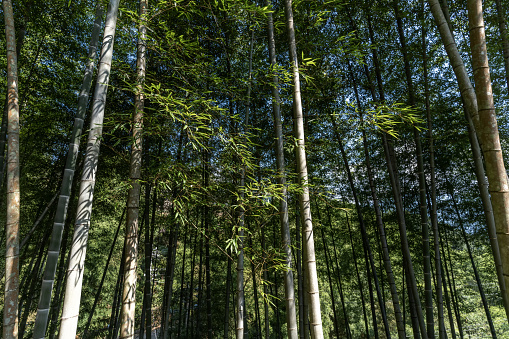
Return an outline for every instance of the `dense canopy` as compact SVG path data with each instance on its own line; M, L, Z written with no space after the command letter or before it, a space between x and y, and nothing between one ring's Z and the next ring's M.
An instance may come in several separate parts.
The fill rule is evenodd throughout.
M509 136L509 44L506 20L508 0L372 0L264 0L132 0L2 0L5 34L0 39L0 96L5 98L0 130L0 231L2 253L0 285L4 287L2 337L7 338L378 338L505 338L509 332L509 214L509 184L506 172Z

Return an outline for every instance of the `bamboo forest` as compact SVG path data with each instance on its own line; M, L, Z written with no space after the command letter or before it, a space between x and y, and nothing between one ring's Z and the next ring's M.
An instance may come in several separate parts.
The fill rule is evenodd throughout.
M1 339L79 338L166 339L172 338L413 339L509 338L509 97L509 0L1 0L5 35L0 35L0 97L5 97L0 129L0 236L0 285L4 289Z

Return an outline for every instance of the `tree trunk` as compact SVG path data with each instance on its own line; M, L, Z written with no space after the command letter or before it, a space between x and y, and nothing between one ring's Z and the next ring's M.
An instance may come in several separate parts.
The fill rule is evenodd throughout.
M472 54L472 62L479 119L479 125L475 126L484 155L491 199L500 251L505 281L504 288L509 284L509 248L507 244L509 240L509 185L499 138L496 115L493 98L485 37L485 33L482 8L482 2L478 0L468 0L467 4L470 32L470 43ZM508 292L506 288L506 299L509 299ZM509 322L509 309L506 313Z
M336 268L337 269L336 273L339 293L340 295L340 299L342 306L343 313L346 330L346 335L347 339L351 339L352 335L346 309L346 305L343 290L341 275L341 271L338 260L337 255L336 246L333 227L330 213L328 205L327 210L329 225L329 227L331 234L333 246L333 250ZM332 262L332 257L331 260Z
M182 328L182 323L184 320L182 316L183 312L182 310L184 301L184 290L185 270L186 258L187 242L188 244L187 238L187 234L190 230L186 230L186 232L184 235L184 245L182 259L181 276L180 283L181 281L180 287L179 310L178 329L177 333L177 337L180 337L181 332ZM189 236L189 241L191 241L191 233ZM196 239L196 234L195 237Z
M416 146L417 170L417 174L419 185L419 209L422 234L423 254L423 265L425 288L425 298L427 335L429 339L434 338L433 295L431 280L431 270L430 249L429 238L428 215L426 199L426 185L420 135L419 131L414 126L413 130L415 146ZM395 0L394 3L398 34L402 52L408 92L408 102L410 106L415 107L414 89L408 56L407 52L406 43L400 11L399 12L398 0ZM439 315L443 314L443 309L439 305L438 309ZM437 297L441 300L441 294L437 293ZM442 328L442 323L439 327Z
M451 64L457 79L460 91L464 101L465 108L472 120L480 142L484 156L495 223L497 236L502 262L505 284L500 286L501 291L506 291L506 300L509 300L508 291L506 287L509 281L509 247L505 245L509 240L509 212L509 188L500 145L498 130L491 89L491 85L484 33L484 25L482 15L482 9L480 1L468 1L469 20L471 40L472 59L476 89L475 93L451 32L437 0L428 0L431 11L434 17ZM506 314L509 320L509 311L506 307Z
M162 330L163 339L168 339L170 334L170 317L173 287L173 283L175 270L175 264L178 235L178 228L174 227L168 236L168 251L165 270L163 306L164 315L162 321Z
M378 229L380 237L384 267L387 274L387 279L388 279L391 292L391 296L394 309L399 338L402 339L406 338L405 331L405 327L399 303L399 298L396 285L389 253L386 235L377 195L372 171L365 130L362 128L362 135L365 158L366 166L369 182L371 194L373 201ZM359 108L362 111L356 85L354 80L354 87ZM350 75L353 76L353 72L350 71ZM362 122L362 112L361 114L361 124Z
M454 319L452 310L451 305L452 303L449 297L447 282L447 280L448 276L446 275L447 271L447 260L444 260L444 265L441 266L442 271L441 274L443 282L443 289L446 306L448 313L450 329L452 339L456 339L456 333L454 323ZM442 249L442 252L445 254L443 246L441 237L440 236L440 241Z
M136 274L138 250L138 226L140 191L140 183L142 155L144 96L144 90L146 62L146 16L148 0L140 0L139 7L139 12L140 24L138 32L137 55L137 78L135 104L135 109L132 126L133 134L133 142L131 151L130 170L130 181L131 185L128 192L126 230L125 241L126 261L124 267L124 284L122 298L122 303L120 337L122 339L129 339L134 337L135 323L135 313L137 273Z
M303 227L303 241L305 260L306 283L307 290L311 330L311 335L313 339L322 339L323 337L318 280L316 268L316 262L310 205L307 167L306 160L304 127L303 126L303 117L299 75L295 32L293 19L292 0L285 0L285 10L290 52L290 60L292 64L293 94L294 132L294 136L297 144L295 148L298 171L299 183L302 187L302 191L299 197L301 220Z
M146 226L146 230L145 237L149 238L145 246L145 271L146 276L144 290L144 296L143 305L145 312L145 322L141 323L145 326L145 339L152 339L152 311L153 285L151 284L152 280L152 253L155 230L155 218L157 207L157 188L154 188L154 192L152 198L152 210L151 221L148 220L148 212L145 220ZM150 185L146 190L146 197L150 197ZM149 204L146 204L147 212ZM143 333L140 334L143 338ZM150 224L150 230L148 229Z
M223 337L224 339L228 339L229 337L229 323L230 309L229 311L230 303L230 296L231 284L232 276L231 272L232 260L228 255L227 259L228 263L227 264L227 271L226 292L226 300L225 307L224 322ZM264 289L266 289L266 285L264 285Z
M457 292L455 284L453 265L450 253L449 247L449 243L447 237L447 232L445 232L445 236L446 248L444 246L442 243L443 252L445 257L445 249L447 248L447 257L444 261L446 264L449 260L450 268L450 278L449 273L447 269L449 267L445 264L446 273L448 280L449 288L451 292L451 299L453 307L457 322L460 338L462 339L464 338L462 326L461 315L459 311L459 304L457 296Z
M505 12L503 8L500 0L495 0L498 24L500 32L500 38L502 42L502 46L504 62L504 65L506 81L507 90L509 91L509 43L507 35L507 31L505 19Z
M236 212L239 223L237 233L238 242L237 265L237 318L236 337L237 339L248 338L245 296L244 287L244 252L245 230L245 219L244 196L246 173L246 169L245 165L242 165L239 189L240 193L240 205L237 209ZM249 55L247 99L245 121L245 133L247 134L249 127L251 96L252 66L252 61L254 42L254 30L251 30L250 48Z
M299 338L304 339L305 333L304 319L308 316L304 311L305 298L304 297L304 286L302 267L302 255L301 236L302 232L301 231L300 218L298 210L298 204L297 202L295 219L297 255L296 264L298 285L298 294L299 316ZM268 337L268 331L267 329L266 337ZM264 288L265 290L265 283Z
M53 228L50 245L48 251L48 255L42 282L41 291L34 328L33 339L44 339L48 322L52 293L62 240L62 235L65 223L68 208L79 149L80 140L87 108L97 52L97 46L100 33L103 14L103 7L98 1L96 10L93 30L91 40L89 46L88 57L83 81L78 102L78 109L74 122L72 135L67 156L66 166L64 171L56 213L54 219Z
M125 208L123 211L116 231L114 237L107 260L99 286L97 287L93 305L92 306L85 329L83 333L83 338L87 338L88 330L90 326L96 306L98 302L106 276L108 269L116 243L118 235L125 213Z
M13 11L11 0L3 0L3 6L6 36L7 58L8 127L7 131L9 136L8 141L7 176L7 206L6 225L5 284L4 305L9 305L4 307L3 332L3 338L8 339L17 339L18 335L18 304L19 282L19 232L20 210L19 165L19 116L18 93L18 79L15 32Z
M418 337L418 331L420 330L423 339L427 337L426 328L422 314L420 299L417 288L415 276L408 243L406 225L403 202L401 198L401 193L399 179L393 147L389 142L386 134L382 134L382 140L389 176L394 198L399 229L403 261L406 266L405 272L409 283L408 288L413 297L409 296L410 309L414 309L418 320L419 326L412 326L414 333L414 337ZM372 49L373 59L379 92L380 102L385 102L385 98L381 73L378 57L376 49ZM368 13L368 26L371 43L375 43L370 17ZM377 101L373 90L372 92L373 100Z
M354 263L355 271L356 276L360 294L364 321L364 325L366 333L366 337L369 338L369 330L367 313L365 304L364 293L363 285L361 280L357 262L357 257L353 241L349 218L347 212L345 212L346 220L347 224L351 250L352 250L352 258ZM376 328L376 318L374 321L375 330ZM370 297L372 294L370 291Z
M431 115L428 76L428 62L426 47L426 38L427 32L423 24L422 32L423 64L424 90L426 115L428 131L430 166L431 196L431 221L434 237L434 250L436 277L436 284L437 304L439 323L439 337L442 339L447 337L445 329L442 289L442 267L440 250L438 221L437 212L436 189L435 166L433 132L433 127ZM422 6L423 20L424 18L424 1L422 1Z
M286 309L286 315L287 331L289 339L297 339L298 335L296 315L294 281L292 267L291 243L287 199L287 193L285 171L285 163L281 114L280 109L279 82L278 76L274 73L272 77L272 102L276 143L275 147L278 176L278 183L281 187L281 196L279 210L283 250L285 254L285 259L286 269L284 272L284 278ZM271 66L274 70L277 64L272 13L268 13L268 24L267 28L268 34L268 43L269 55ZM270 2L266 0L266 6Z
M493 339L497 338L491 315L479 274L473 258L472 252L463 223L459 210L452 191L449 192L453 205L460 227L462 235L466 245L470 261L474 272L474 276L478 287L482 302L485 312L490 329L491 334Z
M18 338L22 339L24 335L25 331L26 325L30 311L34 294L40 277L41 266L45 253L46 245L48 241L50 234L50 230L47 230L41 240L38 247L39 250L37 255L33 257L37 258L33 269L29 271L28 275L31 277L29 285L25 290L20 300L19 309L19 331ZM23 304L25 303L24 309L22 313Z
M82 175L74 235L71 248L64 301L59 339L72 338L76 336L82 287L84 266L91 216L94 190L103 120L113 51L114 39L118 10L119 0L110 0L105 27L97 80L92 109L92 114L83 171Z
M329 258L330 256L327 249L327 244L325 238L324 227L323 223L321 219L321 215L319 211L319 207L315 199L315 204L318 217L319 224L321 225L320 230L322 239L322 243L324 251L326 264L327 274L329 285L329 290L332 304L333 316L333 324L334 332L337 338L340 338L339 330L339 326L337 317L336 306L333 287L332 280L332 273L330 268L331 264L329 262Z

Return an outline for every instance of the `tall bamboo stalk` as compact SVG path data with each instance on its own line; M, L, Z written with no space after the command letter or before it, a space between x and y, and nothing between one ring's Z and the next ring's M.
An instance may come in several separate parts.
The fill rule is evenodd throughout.
M20 210L19 165L19 115L18 92L18 79L16 45L13 10L11 0L4 0L3 4L6 38L7 59L8 127L7 131L9 136L8 141L7 176L7 208L6 225L5 284L4 305L3 338L8 339L13 339L18 337L18 312L19 266L19 232Z
M509 299L509 292L507 288L509 281L509 249L507 245L509 240L509 183L503 157L499 136L488 61L483 15L482 0L468 0L467 4L470 33L470 43L472 54L472 63L479 120L478 126L475 125L475 117L473 119L484 156L489 187L494 216L502 263L507 299ZM507 312L509 322L509 310Z
M496 332L494 327L493 322L491 315L482 284L472 253L471 247L468 239L458 207L452 191L451 189L449 193L450 194L453 205L461 231L462 236L467 248L467 250L474 274L475 279L478 287L482 302L491 333L493 339L497 338Z
M98 71L97 83L95 88L89 134L87 144L87 148L81 181L74 235L71 247L66 286L59 339L74 338L76 335L83 278L84 265L92 210L93 196L98 162L100 142L102 134L102 125L104 118L105 105L113 52L114 38L119 4L119 0L110 0L105 25L101 55Z
M505 20L505 12L503 8L500 0L495 0L496 7L497 19L498 24L500 33L500 38L502 42L502 47L504 62L505 75L506 81L506 86L509 93L509 41L507 35L507 26Z
M122 339L129 339L134 337L135 321L136 290L137 276L136 270L137 266L138 246L138 220L139 214L140 186L142 155L142 143L144 103L144 89L146 66L146 36L147 32L146 21L146 16L148 0L140 0L139 5L139 16L140 22L138 31L137 54L137 78L135 104L132 127L133 133L133 142L131 151L130 168L130 187L128 192L127 205L127 213L125 243L125 250L126 252L124 270L124 284L122 298L120 337Z
M33 339L41 339L45 337L48 320L53 288L61 245L63 232L68 208L79 149L80 140L89 99L89 95L94 71L95 62L97 54L97 47L100 33L103 14L103 9L102 4L98 1L95 15L95 19L88 53L88 57L81 89L78 102L78 107L75 119L64 172L60 191L60 195L54 220L50 244L42 282L41 291L36 318L34 326Z
M376 220L379 233L382 256L385 269L389 283L398 332L398 337L401 339L405 339L405 327L399 303L399 298L396 285L389 253L385 229L380 208L377 194L375 184L368 147L366 133L365 129L362 129L362 136L365 160L365 161L373 204L375 211ZM363 121L363 110L358 91L357 82L350 63L348 65L349 76L352 83L357 104L361 113L361 124Z
M89 315L85 329L83 333L83 338L87 338L88 330L90 326L94 314L95 308L99 300L104 282L108 271L109 264L111 260L116 243L119 231L122 224L125 212L125 208L123 211L116 231L114 237L110 250L106 264L98 287L97 287L93 305Z
M295 298L294 281L292 267L292 260L290 230L289 224L287 194L285 168L284 147L283 142L282 121L280 109L279 82L278 76L274 73L272 77L272 103L274 124L276 143L275 147L276 153L276 162L278 174L278 182L281 187L281 198L279 207L279 211L283 250L285 254L285 261L286 269L284 273L285 300L286 310L286 320L288 337L291 339L297 339L298 335L297 326L297 320L295 302ZM277 66L273 21L272 13L269 13L267 29L268 35L269 57L272 69ZM266 6L270 1L266 0Z
M390 181L393 193L399 229L402 255L408 282L407 288L409 292L409 301L413 323L412 329L414 333L414 337L419 337L419 330L423 339L427 338L426 329L419 296L408 242L405 217L404 212L404 205L401 196L401 191L397 166L392 143L388 139L387 134L382 134L382 142ZM373 48L372 52L373 60L377 82L380 102L385 103L385 97L381 70L377 50ZM369 12L367 18L370 41L375 43ZM372 89L373 100L377 100Z
M509 292L506 287L509 282L509 249L507 245L509 234L509 186L505 169L499 137L496 117L494 108L484 32L484 24L482 16L482 7L480 1L468 1L468 6L471 41L472 59L476 89L475 93L468 76L465 65L458 50L453 36L450 30L438 0L428 0L429 5L437 26L451 65L456 77L465 108L472 121L484 155L496 231L497 238L501 259L504 283L499 279L500 290L505 292L506 296L504 300L507 316L509 317Z
M424 169L421 140L420 133L415 126L413 128L414 140L415 144L417 163L417 174L419 185L419 211L422 234L423 254L423 265L425 288L425 294L426 322L428 339L435 338L434 331L433 294L431 280L431 263L429 234L428 215L426 199L426 183ZM403 56L404 65L408 94L408 102L410 106L415 107L415 98L414 89L409 59L407 51L406 42L401 15L399 9L398 0L395 0L394 3L398 33L400 44L401 52ZM438 304L439 319L443 321L443 308ZM437 296L440 302L442 298L441 289L437 291ZM442 323L440 323L440 329L444 328ZM443 334L439 337L443 338Z
M316 261L312 219L310 206L308 173L307 169L305 145L305 137L303 121L303 114L298 63L297 50L293 17L292 0L284 0L285 7L286 21L289 43L290 59L292 66L293 103L294 125L294 136L296 140L295 152L298 171L299 183L302 187L302 191L299 197L301 220L303 227L303 241L305 266L307 291L311 332L312 339L322 339L323 337L318 280L316 268Z

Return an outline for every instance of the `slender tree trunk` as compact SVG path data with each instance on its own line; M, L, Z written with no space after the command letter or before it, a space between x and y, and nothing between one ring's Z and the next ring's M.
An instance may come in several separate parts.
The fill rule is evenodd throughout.
M122 254L119 269L117 276L117 281L115 287L113 299L113 303L111 311L110 320L108 327L108 338L112 339L117 338L118 330L118 323L119 309L123 283L123 279L124 275L122 274L124 269L123 267L125 262L125 250L123 245L122 247Z
M417 169L417 174L419 185L419 204L420 220L422 232L423 256L423 265L425 288L425 293L426 321L428 339L434 338L433 299L433 294L431 280L431 268L430 251L429 236L428 215L426 199L426 186L420 133L414 126L413 130L414 136L414 140L416 147ZM394 4L396 17L397 27L403 58L409 99L408 100L410 106L415 107L414 90L409 60L407 52L406 43L401 15L399 9L398 0L394 0ZM439 314L443 314L443 309L439 306ZM437 293L437 297L441 300L442 296ZM442 323L439 327L442 328Z
M184 235L184 245L182 259L181 277L180 282L181 280L180 289L179 310L178 329L177 333L177 337L180 337L181 332L182 328L182 323L184 320L182 316L182 311L184 300L184 291L185 269L186 260L187 240L187 234L190 230L186 230L186 232ZM191 241L191 233L189 236L189 241ZM196 234L195 237L196 239Z
M450 330L452 338L456 339L456 333L454 323L454 319L451 304L452 303L449 297L447 282L448 275L445 273L448 273L447 266L447 260L443 260L444 265L441 266L442 271L441 274L443 282L443 286L444 296L448 313ZM440 243L442 248L442 252L445 254L441 237L440 238Z
M500 289L507 294L504 300L509 300L508 291L506 287L509 281L509 247L503 245L508 242L509 232L509 188L500 145L497 123L494 109L484 33L484 25L482 15L482 9L480 1L468 1L468 6L471 41L472 59L476 89L475 93L453 37L440 6L437 0L428 0L431 11L434 17L451 64L457 79L460 91L464 101L465 108L472 120L480 142L484 156L495 223L497 236L502 262L505 284L500 284ZM506 314L509 320L509 311L506 307ZM506 302L505 306L509 306Z
M332 281L332 273L330 268L331 264L330 265L329 261L330 256L327 249L328 247L325 239L324 226L321 219L321 215L319 211L319 207L315 198L316 212L317 210L318 220L319 224L321 224L320 231L321 233L322 243L324 250L326 265L328 279L329 285L329 290L332 304L333 316L333 324L334 332L337 338L340 338L339 330L339 326L337 317L336 306Z
M260 324L261 322L260 315L258 291L258 286L256 276L256 268L254 262L255 261L251 261L251 277L253 285L253 300L255 311L255 323L254 338L261 338L261 328ZM252 238L249 238L249 244L250 248L253 248Z
M299 338L304 339L305 326L304 325L304 318L308 316L304 312L304 306L305 302L303 284L302 259L301 260L302 255L301 237L302 231L301 233L300 217L298 211L298 204L297 202L296 211L296 218L295 223L296 227L296 237L297 255L296 262L297 276L298 284L297 282L298 290L299 319ZM268 330L267 335L268 337Z
M226 302L225 307L224 322L223 337L224 339L228 339L229 337L229 329L230 309L229 311L230 303L230 296L231 284L232 276L231 272L232 260L229 256L227 259L228 263L227 264L227 271L226 292ZM264 289L266 289L266 285L264 285Z
M289 339L297 339L298 335L297 326L295 300L294 281L292 267L292 261L290 231L288 213L287 195L285 169L284 147L283 142L282 122L280 110L279 81L278 77L275 73L272 77L272 101L274 121L274 125L276 137L276 159L279 184L281 187L281 197L279 210L283 250L285 253L285 259L286 269L284 273L285 298L286 304L286 315L287 331ZM269 56L272 69L275 68L277 64L272 13L268 13L268 25L267 27L268 35ZM266 6L270 2L266 0Z
M276 325L274 331L277 337L281 337L282 335L281 330L280 313L279 302L273 303L274 315L276 321ZM279 291L278 276L279 270L273 269L274 277L273 285L271 285L271 289L272 293L271 293L275 300L280 301L278 293ZM276 227L276 223L272 223L273 227L272 232L273 230L273 248L278 248L278 244L277 242L278 236Z
M139 12L140 24L138 32L137 55L137 81L135 103L135 109L132 126L133 134L133 143L131 152L130 169L130 178L131 186L128 191L125 248L126 252L124 270L124 284L122 298L122 303L120 337L122 339L129 339L134 337L135 323L135 313L137 273L136 274L138 250L138 230L141 167L142 155L144 96L144 89L146 62L146 13L148 4L148 0L140 0L139 7Z
M197 307L196 314L197 312L196 331L196 337L201 337L201 327L202 329L201 320L201 308L203 297L203 286L202 282L203 276L203 233L200 232L199 251L198 279L198 294ZM194 304L193 298L194 294L194 288L191 283L191 289L189 295L190 301ZM193 333L194 327L191 330L191 335L193 338L194 331ZM187 336L187 329L188 327L186 323L186 338ZM193 266L193 272L194 270L194 264Z
M461 315L459 311L459 304L457 296L457 292L455 283L454 274L453 264L450 252L448 239L446 231L445 236L446 248L442 244L444 255L445 257L445 248L447 251L447 257L444 261L446 264L449 260L450 272L450 278L447 270L447 266L445 266L448 280L449 287L451 292L451 299L453 306L454 312L456 317L460 338L463 339L464 337L463 332L463 328L462 324Z
M152 252L155 229L155 217L157 206L157 190L155 187L152 199L152 213L150 223L149 221L147 212L145 221L146 227L145 237L147 238L145 244L145 278L144 295L143 306L145 313L145 321L141 323L143 324L145 329L145 337L142 331L140 334L142 338L151 339L152 337L152 307L153 285L151 284L152 270ZM148 212L149 207L150 186L147 184L146 192L146 196L148 200L146 204L146 208Z
M68 255L66 260L66 257L69 240L70 227L65 227L63 233L62 242L59 261L61 265L58 265L57 283L56 283L54 299L52 305L50 309L50 316L51 322L49 327L48 336L50 339L54 339L56 335L57 327L58 329L60 311L63 304L63 297L64 291L62 287L65 283L66 276L65 272L69 259ZM73 218L68 216L66 222L68 225ZM73 206L73 213L76 210L76 206Z
M237 233L237 244L238 248L237 259L237 316L236 338L239 339L248 337L247 326L246 309L244 286L244 252L245 230L245 219L244 196L246 173L246 169L245 165L241 165L241 175L239 189L240 205L236 210L237 217L239 223ZM251 85L252 77L252 60L254 40L254 32L252 29L251 33L249 57L248 81L247 98L245 122L245 133L249 131Z
M381 213L371 166L370 156L369 155L366 134L364 129L362 129L362 134L365 158L366 166L369 182L371 194L373 201L378 229L380 236L380 240L382 251L383 262L388 278L398 331L398 337L401 339L405 338L405 326L399 304L399 300L390 258L388 248L384 225ZM363 121L363 117L362 113L363 111L357 87L357 82L351 68L350 62L349 65L349 75L353 85L357 104L361 113L361 124Z
M430 164L431 198L431 221L434 237L434 251L436 275L436 283L437 305L439 324L439 338L446 338L447 336L445 329L442 289L442 267L440 250L438 221L437 212L436 189L435 166L433 132L433 127L431 115L428 76L428 61L426 47L427 46L426 39L427 32L424 23L424 1L422 1L423 23L422 33L423 59L423 70L424 86L425 104L428 132Z
M472 62L479 118L479 127L475 126L483 150L485 163L494 215L504 275L504 289L509 283L509 248L507 244L509 240L509 185L499 138L488 60L483 17L482 4L481 0L468 0L467 4L470 32L470 42L472 54ZM509 322L509 310L506 310L507 316ZM506 301L509 297L506 289ZM509 62L506 58L506 66Z
M94 26L88 52L88 59L78 102L78 109L75 119L64 172L60 191L60 195L54 220L50 245L48 251L48 255L42 282L41 291L34 328L33 339L44 339L48 322L52 293L62 240L62 235L65 223L68 208L79 149L80 140L87 108L97 52L97 46L100 33L103 14L103 7L98 1L95 16Z
M382 133L382 139L390 181L395 201L396 212L398 220L403 261L406 266L405 272L409 281L408 290L413 295L412 299L409 294L410 309L415 310L414 314L419 318L417 319L419 326L412 326L414 333L414 337L419 337L419 328L423 339L427 337L420 301L417 289L416 281L409 249L406 231L406 224L404 216L404 209L399 182L399 178L397 172L396 160L393 156L393 148L387 139L386 135ZM378 58L377 50L373 48L372 52L376 75L380 102L385 102L385 98L382 78L380 66ZM369 12L367 18L370 38L371 42L375 43ZM373 100L377 100L373 89L370 86ZM365 68L366 75L369 80L369 71Z
M3 112L1 125L0 138L0 190L2 189L4 184L5 172L7 160L5 156L6 145L7 139L8 122L9 102L9 91L7 91L6 94ZM23 21L19 27L18 36L16 42L16 48L15 52L17 61L20 59L20 53L24 43L24 39L26 32L25 22L24 24ZM20 100L18 95L18 107ZM13 22L13 30L14 28L14 20ZM0 201L1 202L3 198L1 198Z
M210 208L207 203L204 208L204 226L205 238L205 271L206 293L206 301L207 323L207 338L213 338L212 325L212 301L211 280L210 257L210 237L211 235L209 230L210 224ZM210 180L210 157L208 151L205 151L204 158L204 186L206 190L209 186ZM256 285L255 290L256 292Z
M299 75L295 32L293 19L292 0L285 0L285 4L286 22L289 40L290 58L292 65L293 93L294 135L297 144L295 148L296 154L296 159L298 170L299 182L302 187L302 191L299 198L300 204L301 220L303 227L303 245L305 248L305 262L306 270L307 290L311 330L311 335L313 339L323 339L323 334L317 272L313 233L313 226L311 216L307 168L306 160L304 127L303 126L303 117Z
M352 233L349 219L347 211L345 214L350 242L350 244L352 251L352 258L354 263L355 271L356 276L360 294L363 314L365 331L365 335L368 339L370 337L369 332L368 320L367 313L365 305L364 291L357 263L357 257L355 249L353 242ZM374 322L375 328L376 330L376 322ZM371 297L371 292L370 295Z
M492 338L496 339L497 338L491 315L479 274L473 258L472 252L463 223L459 210L452 191L448 192L450 194L454 209L456 213L460 227L462 235L466 245L469 257L472 267L483 305L487 319L489 325Z
M99 300L108 269L116 243L119 231L122 224L123 218L125 213L125 209L124 209L121 216L118 227L115 233L108 257L99 285L96 290L96 294L94 300L91 311L90 311L87 323L85 329L83 333L83 338L87 338L88 330L90 326L96 306Z
M106 96L110 73L119 0L111 0L108 10L105 27L97 80L94 96L87 148L81 182L75 228L70 255L61 325L59 339L74 338L77 330L84 266L91 216L96 173L98 161L100 141L102 134L102 126L106 101Z
M122 289L124 281L124 276L122 271L120 272L119 273L120 277L118 289L116 296L116 307L114 308L113 327L112 326L113 332L112 339L117 339L119 336L120 318L122 299L121 301L122 295ZM122 270L123 269L123 265L121 265ZM125 258L125 253L124 256Z
M359 200L357 194L347 157L340 134L339 135L338 127L334 119L334 116L330 116L332 122L335 135L341 152L349 183L356 207L362 238L363 246L367 259L366 263L367 265L367 270L369 270L369 265L372 272L374 280L383 321L384 323L385 333L387 338L391 338L385 307L382 296L371 249L365 225ZM375 327L375 336L379 336L376 330L376 324ZM376 321L375 317L372 321Z
M9 136L8 141L7 176L7 195L6 236L4 314L3 327L3 338L8 339L14 339L18 337L18 304L19 282L19 231L20 209L19 166L19 116L18 93L18 78L16 48L16 43L13 12L11 0L3 0L3 6L6 36L7 58L7 87L8 127L7 131Z
M48 229L45 233L40 242L38 246L39 251L35 258L37 258L32 270L28 273L31 278L29 282L29 287L25 289L25 290L20 299L19 310L19 331L18 338L22 339L24 335L26 326L31 307L34 294L40 277L39 273L41 270L41 264L45 255L46 244L47 244L50 233Z
M506 79L506 85L509 93L509 41L507 35L507 31L505 19L505 12L503 8L500 0L495 0L498 24L500 32L500 38L502 42L502 46L504 62L505 75Z
M20 245L20 250L23 249L24 245L28 242L32 234L34 233L38 226L44 218L48 212L58 196L56 193L53 197L36 220L21 242Z
M327 205L327 210L329 225L333 246L333 250L336 268L336 273L339 293L340 295L340 299L342 306L343 313L346 330L346 336L348 339L352 339L352 335L346 309L346 305L343 290L341 275L341 271L338 260L335 240L334 233L329 207ZM332 262L332 257L331 260Z
M163 308L164 314L162 322L162 329L163 339L168 339L170 334L170 317L173 289L173 284L175 269L176 254L178 235L178 228L176 227L169 233L168 240L168 253L166 261L165 273L164 286Z

